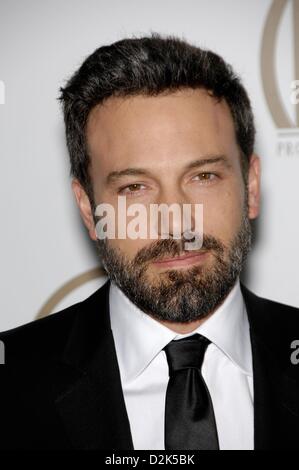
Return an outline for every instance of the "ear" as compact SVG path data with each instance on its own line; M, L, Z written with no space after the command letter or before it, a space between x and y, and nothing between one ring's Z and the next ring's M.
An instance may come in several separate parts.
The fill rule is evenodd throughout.
M259 215L260 207L260 183L261 171L260 158L256 154L252 154L250 158L249 164L248 179L248 217L251 219L255 219Z
M77 179L72 179L72 189L74 193L78 207L79 207L80 213L84 223L88 230L90 238L95 241L97 240L94 221L90 201L85 191Z

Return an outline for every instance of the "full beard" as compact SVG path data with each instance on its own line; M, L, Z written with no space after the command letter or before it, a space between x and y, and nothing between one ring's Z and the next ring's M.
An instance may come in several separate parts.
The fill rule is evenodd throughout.
M184 240L165 239L155 241L150 245L142 248L131 261L125 255L110 245L108 239L97 240L97 246L102 263L109 277L138 308L160 321L187 323L204 318L214 311L221 304L232 288L241 272L251 245L251 226L245 209L240 227L232 242L227 246L214 236L203 234L202 250L208 250L212 256L207 266L198 264L185 269L169 269L151 277L148 272L149 263L168 257L177 256L184 254Z

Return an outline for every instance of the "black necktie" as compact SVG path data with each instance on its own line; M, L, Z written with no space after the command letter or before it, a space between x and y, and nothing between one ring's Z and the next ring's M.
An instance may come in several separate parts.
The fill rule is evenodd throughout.
M216 425L211 397L201 373L201 368L205 352L210 341L206 338L198 334L195 334L186 338L171 341L164 349L166 353L169 369L169 380L166 395L165 422L165 450L218 450L219 448Z

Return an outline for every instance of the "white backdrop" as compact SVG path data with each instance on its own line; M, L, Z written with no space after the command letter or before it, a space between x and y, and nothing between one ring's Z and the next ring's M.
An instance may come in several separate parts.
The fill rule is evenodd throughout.
M298 212L299 160L298 129L282 138L289 144L288 152L278 153L277 148L281 138L266 101L261 78L261 54L263 33L268 12L272 4L271 0L111 0L22 0L0 0L0 82L5 88L5 103L0 101L1 209L1 307L0 330L5 330L34 320L44 305L66 283L96 267L98 263L95 250L80 219L71 190L68 158L65 145L62 117L57 98L59 88L87 55L99 46L113 42L126 36L146 34L151 31L176 34L222 55L241 75L252 99L258 132L256 149L262 159L262 210L258 226L256 242L248 264L247 286L258 294L299 307L298 270L299 255L298 251L299 229ZM293 1L274 1L284 7L274 45L276 80L283 105L291 119L295 119L295 107L289 100L291 80L295 79L294 44L292 29ZM92 281L80 283L59 301L47 305L52 312L83 299L105 281L95 277ZM297 143L297 153L292 150ZM267 53L263 60L268 61Z

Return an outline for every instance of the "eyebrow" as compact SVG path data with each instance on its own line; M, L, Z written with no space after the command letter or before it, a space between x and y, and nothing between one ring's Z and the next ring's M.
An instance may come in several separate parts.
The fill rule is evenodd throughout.
M117 171L113 171L108 174L106 178L106 184L108 185L113 183L125 176L152 176L151 172L146 169L134 167L130 167L123 170ZM220 163L227 167L227 168L231 168L231 164L228 159L225 155L218 155L220 156L204 157L206 158L197 159L191 162L186 165L185 170L189 170L194 168L198 168L207 165L211 164Z

